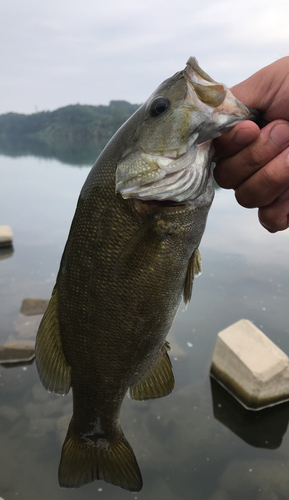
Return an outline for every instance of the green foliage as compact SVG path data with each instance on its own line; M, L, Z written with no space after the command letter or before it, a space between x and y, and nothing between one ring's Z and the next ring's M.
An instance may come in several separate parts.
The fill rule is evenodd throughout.
M0 116L0 153L12 156L34 155L38 156L53 157L70 164L92 164L112 136L139 106L125 101L111 101L108 106L75 105L71 105L52 111L41 112L28 115L13 113L8 113Z

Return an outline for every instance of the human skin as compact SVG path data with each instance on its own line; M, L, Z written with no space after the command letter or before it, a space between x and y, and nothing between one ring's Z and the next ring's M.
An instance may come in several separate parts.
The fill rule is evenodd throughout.
M253 208L258 207L259 222L271 233L284 230L289 227L289 57L284 57L257 72L244 81L231 88L233 94L241 101L262 113L262 122L264 126L260 129L255 123L247 121L239 123L230 131L214 140L214 144L216 152L217 162L214 172L214 176L218 184L225 189L234 189L236 198L239 204L247 208Z

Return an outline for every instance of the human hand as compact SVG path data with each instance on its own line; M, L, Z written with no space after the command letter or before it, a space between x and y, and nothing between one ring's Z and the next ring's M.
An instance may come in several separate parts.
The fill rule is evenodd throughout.
M259 207L259 222L271 233L289 228L289 56L279 60L256 73L243 82L232 88L233 94L244 103L262 112L262 116L268 123L261 131L256 124L248 121L240 123L230 131L214 141L218 161L214 172L214 176L218 184L226 189L233 188L238 202L246 208Z

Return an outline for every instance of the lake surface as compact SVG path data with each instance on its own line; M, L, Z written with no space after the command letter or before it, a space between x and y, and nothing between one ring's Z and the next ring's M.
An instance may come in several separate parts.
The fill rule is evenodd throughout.
M200 250L203 262L203 274L195 281L192 300L186 311L182 303L169 336L173 349L171 356L177 386L169 397L140 403L125 397L121 413L123 431L133 448L143 475L144 486L140 493L133 494L99 481L76 490L61 489L58 485L57 474L61 448L72 409L71 394L63 398L47 393L39 381L35 364L10 368L0 367L0 496L5 500L66 500L115 499L156 500L289 500L289 437L287 432L289 403L259 412L247 412L217 384L210 380L209 371L218 332L241 318L249 319L289 355L289 325L288 318L289 272L288 257L289 231L274 235L269 234L259 225L256 210L244 210L236 204L233 192L217 190ZM0 256L0 345L10 338L34 338L39 317L23 317L20 311L22 300L27 297L49 299L79 193L90 168L66 165L56 160L43 159L30 156L15 158L0 155L0 225L10 225L14 233L14 252Z

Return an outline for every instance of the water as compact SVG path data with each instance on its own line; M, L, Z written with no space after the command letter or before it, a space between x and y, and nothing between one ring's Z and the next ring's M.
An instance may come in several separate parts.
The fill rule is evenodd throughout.
M289 405L285 404L257 413L247 412L215 383L210 381L209 371L217 333L240 318L248 318L288 354L289 350L288 300L289 292L288 245L289 231L274 235L269 234L259 225L256 212L243 209L237 205L231 192L218 189L201 247L204 270L202 276L196 279L191 303L186 311L182 304L170 333L176 388L171 396L158 400L138 402L125 398L121 414L122 427L135 452L144 480L143 490L135 495L102 482L96 482L77 490L59 489L57 473L61 448L72 407L70 394L64 398L46 393L39 381L35 364L11 368L0 367L0 495L3 499L56 500L124 499L145 500L287 500L289 493L289 441L287 432ZM19 312L22 300L27 297L49 298L52 289L80 189L90 168L65 165L55 160L28 157L14 158L0 155L0 224L10 224L14 233L14 253L0 261L0 345L9 338L34 336L39 318L23 317Z

